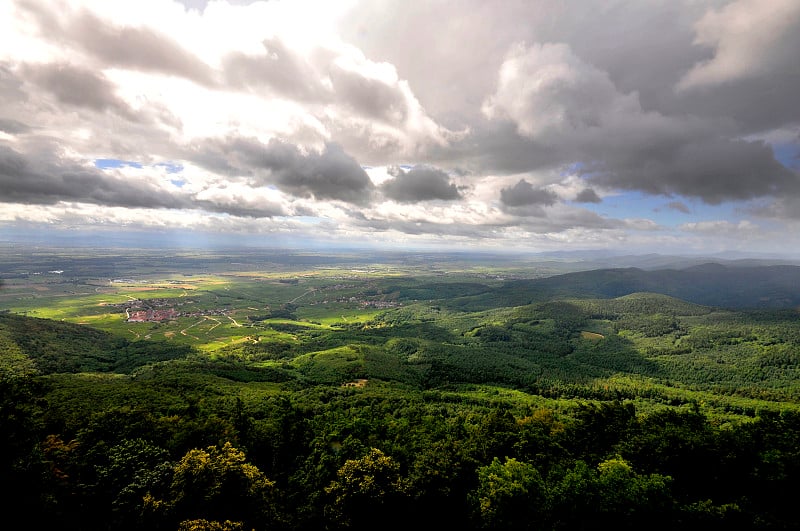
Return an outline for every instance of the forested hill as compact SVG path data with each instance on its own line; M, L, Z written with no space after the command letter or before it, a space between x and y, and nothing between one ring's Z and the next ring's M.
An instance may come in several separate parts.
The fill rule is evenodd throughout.
M731 267L710 263L681 270L661 270L647 271L636 268L607 269L569 273L541 279L513 281L506 284L495 296L504 298L504 305L517 305L557 298L614 298L638 292L647 292L663 294L701 305L740 309L747 308L788 308L800 305L800 267L787 265L746 267Z
M0 314L0 351L3 357L0 366L0 377L10 374L22 374L32 372L43 374L91 372L104 372L127 373L150 363L185 357L194 351L190 347L172 342L143 340L135 341L115 336L107 332L76 324L9 314Z

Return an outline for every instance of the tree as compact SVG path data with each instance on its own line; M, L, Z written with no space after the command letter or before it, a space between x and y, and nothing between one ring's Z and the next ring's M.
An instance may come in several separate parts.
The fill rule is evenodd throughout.
M42 404L38 397L42 392L38 384L29 378L10 378L0 375L0 476L7 487L4 494L0 499L0 509L6 517L13 521L16 514L24 517L18 521L26 521L33 525L43 516L43 510L48 504L46 495L49 472L47 463L38 442L41 436L42 426Z
M113 526L117 529L136 529L140 523L136 521L141 510L144 496L147 492L163 491L169 484L174 463L169 461L168 451L141 439L127 439L109 449L106 455L107 463L96 468L97 483L94 487L95 496L104 496L110 499L110 508L113 512L112 518Z
M245 525L262 528L276 519L275 503L276 495L274 485L258 468L246 462L245 454L227 442L222 447L210 446L204 450L196 449L188 451L175 467L170 490L171 500L159 500L151 495L146 500L146 505L156 512L167 515L172 514L177 521L198 520L243 522Z
M245 531L242 522L232 522L227 520L223 522L205 520L201 519L195 520L188 520L181 522L178 527L178 531Z
M624 517L626 526L632 528L649 527L668 527L668 523L673 501L670 491L671 478L657 474L643 475L635 473L629 463L621 458L618 457L601 462L598 466L597 490L599 494L601 512L610 516L610 522Z
M482 527L500 529L539 529L549 511L545 486L541 476L533 465L508 457L502 464L498 458L494 458L491 464L478 469L479 485L474 496L477 506L477 515Z
M582 461L578 461L559 478L552 478L553 484L551 499L553 505L554 529L590 529L605 528L628 529L671 529L675 524L672 512L674 501L670 490L671 478L657 474L644 475L637 474L628 462L617 457L600 462L596 468L592 468Z
M389 519L395 522L403 517L401 510L406 499L406 485L399 472L399 466L397 462L377 448L372 448L366 455L359 459L347 460L337 472L337 478L325 490L332 500L326 508L326 513L333 522L341 527L357 529L374 527L376 523Z

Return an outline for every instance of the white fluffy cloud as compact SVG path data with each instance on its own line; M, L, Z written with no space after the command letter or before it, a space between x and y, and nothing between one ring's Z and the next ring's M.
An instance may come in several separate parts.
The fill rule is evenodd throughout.
M624 95L618 92L607 74L576 57L568 45L563 43L545 43L528 46L520 43L514 46L501 66L499 71L497 91L485 101L482 108L488 118L506 118L514 122L522 135L546 141L558 139L558 135L591 128L601 128L611 120L617 120L621 116L642 112L635 94Z

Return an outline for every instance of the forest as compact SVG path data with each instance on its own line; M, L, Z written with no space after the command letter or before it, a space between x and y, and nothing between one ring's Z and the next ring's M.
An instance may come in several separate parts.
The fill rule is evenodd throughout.
M800 275L794 267L709 266L655 271L614 270L556 273L557 265L493 264L453 258L411 263L311 257L292 263L238 255L233 265L216 257L153 260L129 255L73 264L62 273L34 275L30 262L6 260L0 269L0 474L6 487L2 504L7 521L23 521L28 528L195 530L434 528L563 530L582 529L798 529L800 520L791 503L800 477L800 329L795 304ZM125 317L134 309L174 309L167 321L132 322ZM54 254L42 268L59 264Z

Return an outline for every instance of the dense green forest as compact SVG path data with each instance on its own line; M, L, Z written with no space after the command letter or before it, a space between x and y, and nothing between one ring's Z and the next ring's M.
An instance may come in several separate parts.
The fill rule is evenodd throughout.
M197 326L156 336L168 324L130 325L135 336L115 323L104 330L66 321L28 317L15 312L0 313L0 471L7 489L2 502L5 516L31 528L191 530L433 528L490 529L797 529L800 521L791 503L800 475L800 330L797 311L786 304L760 304L700 305L690 295L675 299L665 281L659 294L611 284L620 281L620 270L558 276L538 280L462 275L450 280L437 275L362 274L361 279L326 278L315 283L287 275L268 288L287 292L280 304L253 306L264 292L261 279L202 292L218 304L252 306L246 319L239 313L214 313L206 336L221 345L206 349ZM238 335L222 343L216 334L225 315ZM790 288L783 269L761 283ZM371 310L353 317L354 300ZM690 290L697 268L682 278Z

